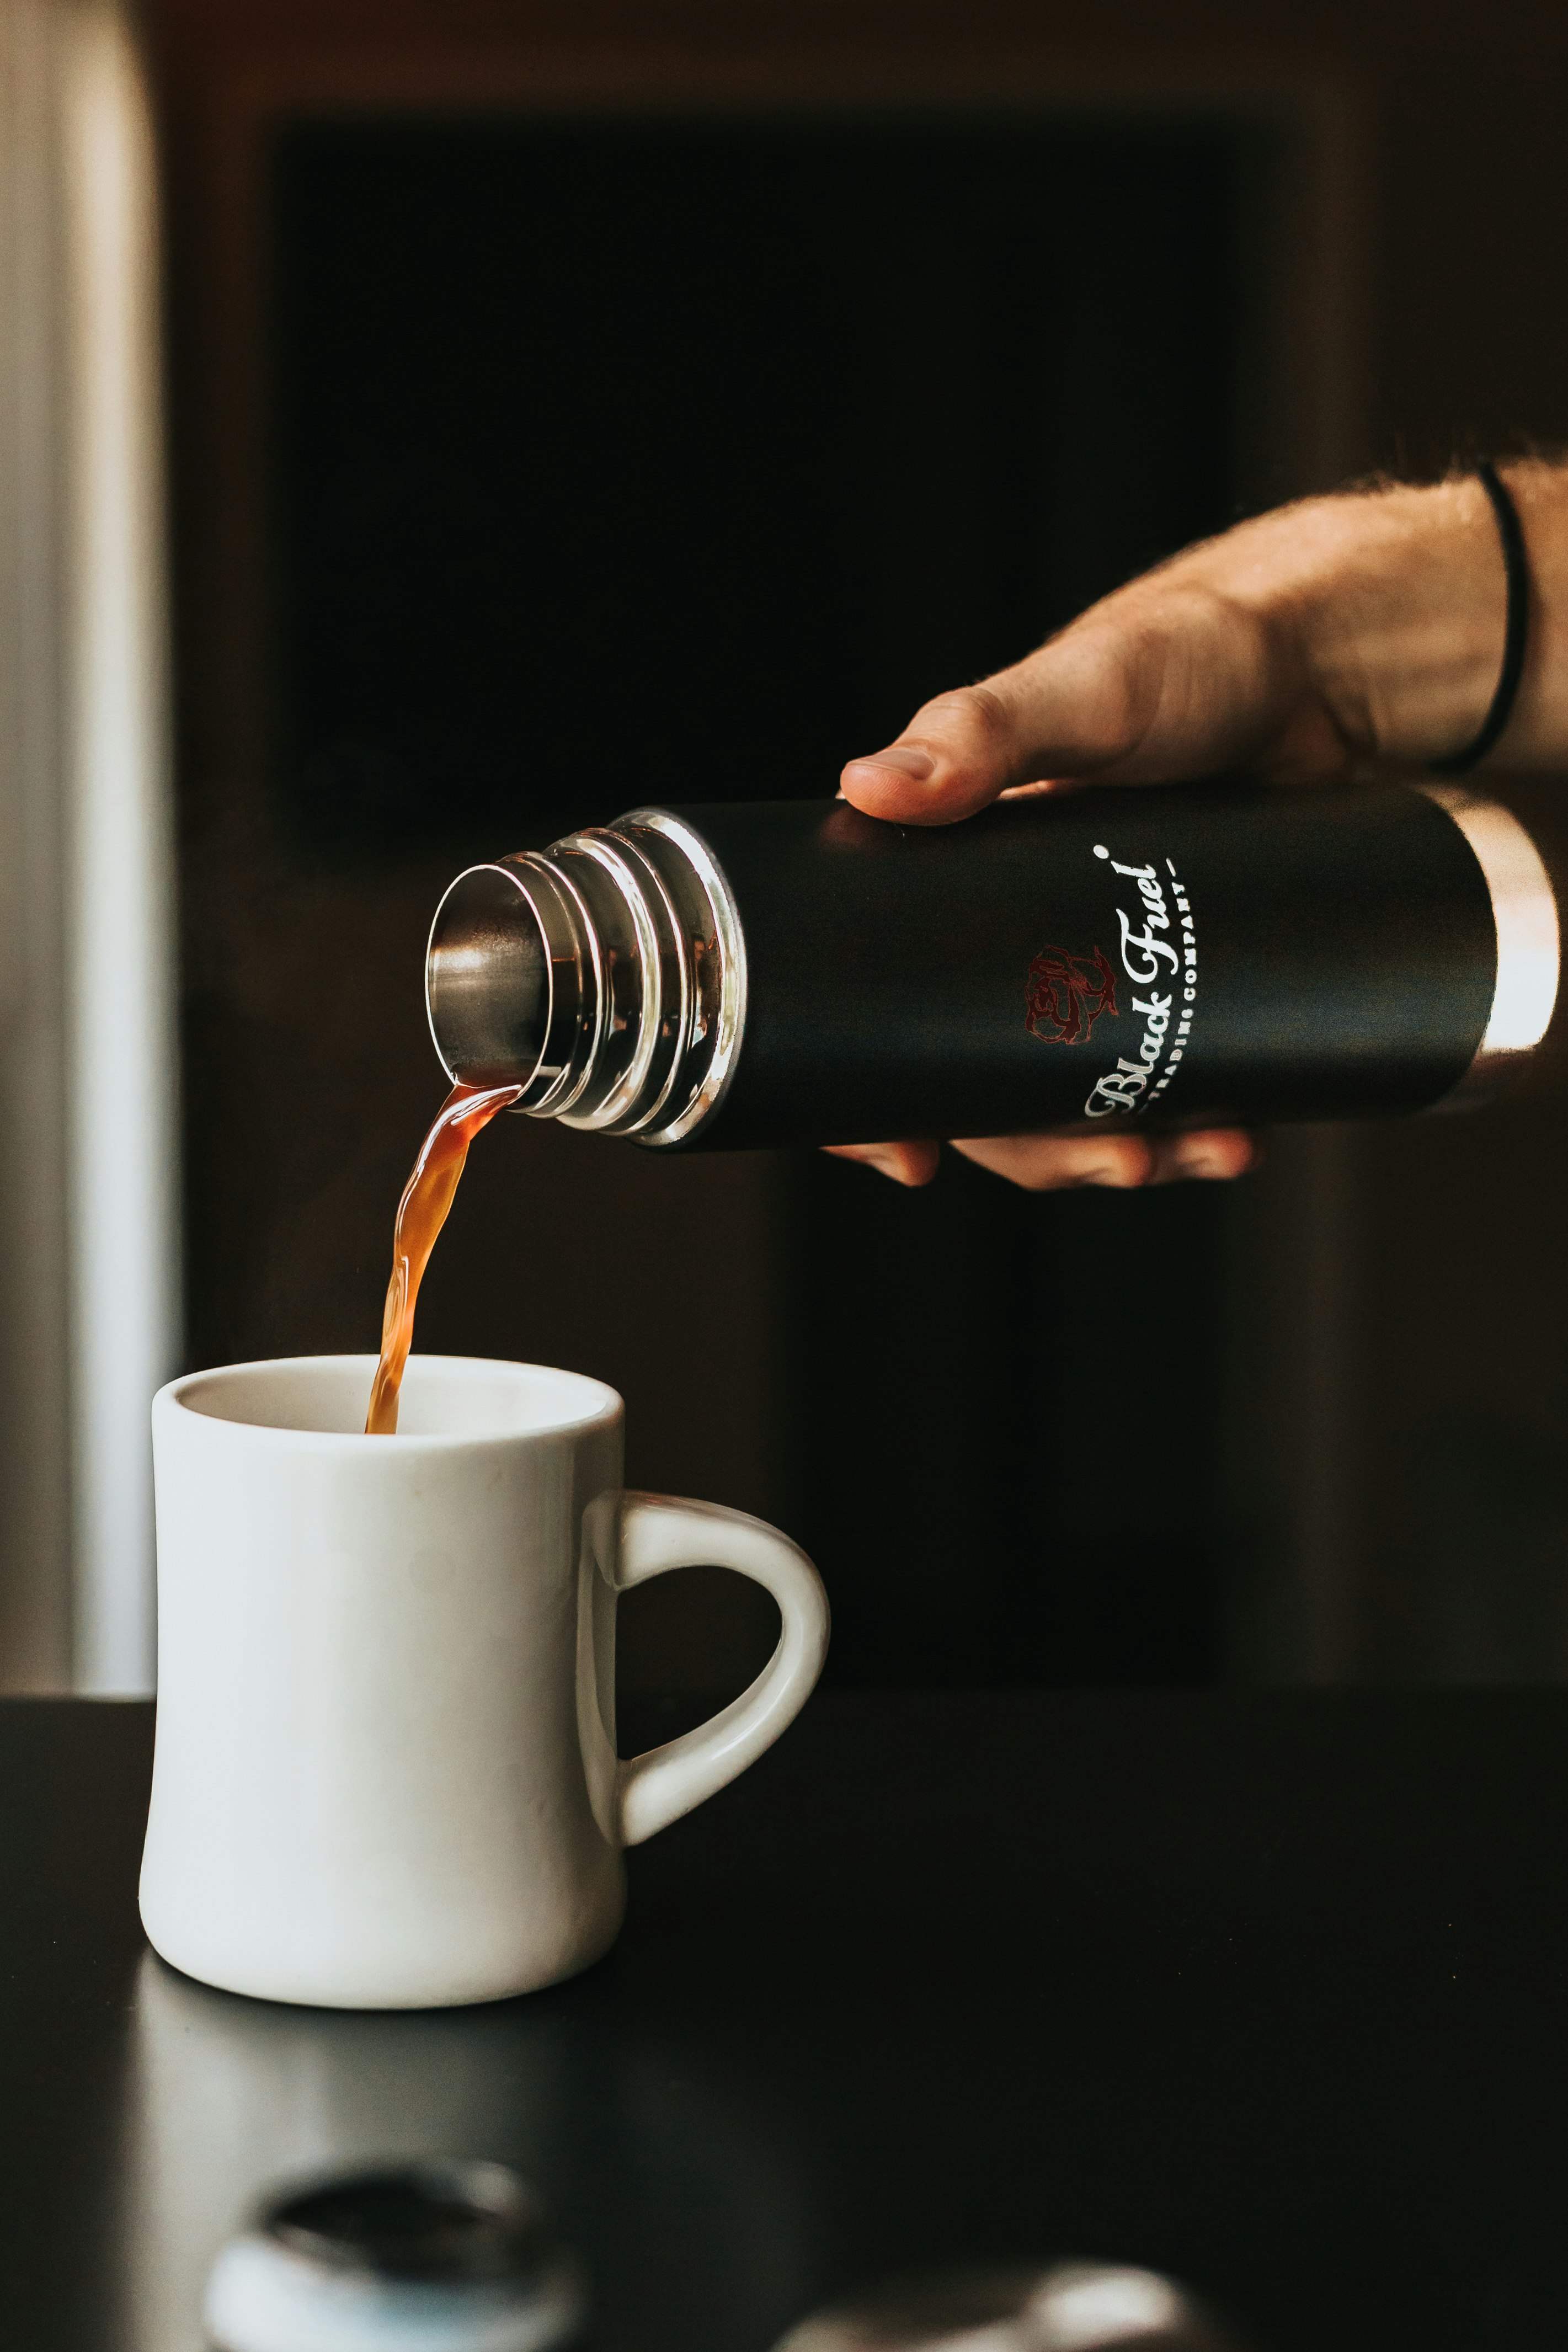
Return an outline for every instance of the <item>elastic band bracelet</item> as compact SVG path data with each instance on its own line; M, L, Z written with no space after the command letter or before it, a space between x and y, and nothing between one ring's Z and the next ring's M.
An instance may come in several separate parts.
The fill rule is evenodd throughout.
M1483 722L1471 742L1459 752L1427 763L1434 773L1455 775L1475 768L1498 741L1510 717L1523 669L1527 642L1530 593L1529 561L1521 526L1513 499L1490 460L1479 460L1474 469L1491 503L1500 539L1505 568L1507 594L1503 659L1498 684Z

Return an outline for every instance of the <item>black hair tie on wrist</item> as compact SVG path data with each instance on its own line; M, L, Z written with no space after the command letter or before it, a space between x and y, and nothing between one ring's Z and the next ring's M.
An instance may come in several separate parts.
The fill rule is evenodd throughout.
M1441 774L1460 774L1476 767L1498 741L1510 717L1523 669L1527 641L1530 587L1529 562L1522 530L1513 499L1490 460L1478 460L1475 470L1491 503L1500 534L1505 567L1507 596L1503 659L1498 684L1483 722L1471 742L1458 753L1428 762L1430 771Z

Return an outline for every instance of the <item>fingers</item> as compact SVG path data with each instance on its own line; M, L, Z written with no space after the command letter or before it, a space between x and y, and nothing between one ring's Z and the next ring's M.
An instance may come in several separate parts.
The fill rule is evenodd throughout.
M1154 1138L1115 1137L1102 1134L966 1139L952 1147L972 1161L1029 1191L1044 1191L1088 1186L1130 1189L1184 1180L1227 1181L1249 1171L1262 1158L1258 1139L1237 1130L1215 1130ZM927 1184L937 1171L940 1147L929 1141L827 1147L831 1154L859 1162L909 1187Z
M866 1165L908 1187L918 1187L929 1183L937 1172L941 1146L931 1141L917 1141L826 1147L831 1156L841 1157Z
M1084 1186L1131 1189L1184 1180L1227 1181L1248 1171L1262 1156L1256 1139L1239 1130L1215 1130L1152 1138L1101 1135L959 1139L952 1147L972 1161L1029 1191L1043 1191Z

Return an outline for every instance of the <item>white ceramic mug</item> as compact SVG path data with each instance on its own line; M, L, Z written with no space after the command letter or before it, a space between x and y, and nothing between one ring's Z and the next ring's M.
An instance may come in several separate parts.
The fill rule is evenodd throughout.
M405 1380L398 1437L362 1434L374 1359L358 1356L268 1360L187 1376L161 1391L153 1406L158 1532L159 1700L153 1788L141 1885L142 1918L153 1947L177 1968L213 1985L268 1999L352 2008L434 2007L495 1999L545 1986L586 1966L611 1944L625 1909L621 1852L683 1814L745 1769L792 1720L818 1678L829 1619L822 1583L800 1549L766 1524L721 1507L622 1491L623 1403L611 1389L567 1371L468 1359L413 1357ZM632 1761L617 1760L615 1735L615 1597L645 1579L692 1562L725 1565L763 1583L779 1603L783 1628L773 1659L746 1692L705 1726Z

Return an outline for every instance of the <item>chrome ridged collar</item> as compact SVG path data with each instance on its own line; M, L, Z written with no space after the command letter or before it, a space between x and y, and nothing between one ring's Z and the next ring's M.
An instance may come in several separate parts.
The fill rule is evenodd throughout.
M452 883L437 908L426 950L426 1002L432 1036L449 1077L469 1083L517 1083L520 1112L665 1147L683 1142L713 1113L727 1089L740 1046L747 1000L744 940L728 886L707 844L675 814L647 808L534 851L468 869Z
M689 1136L719 1106L731 1080L744 1025L747 994L747 971L743 932L728 883L708 846L693 830L666 810L644 807L617 819L613 829L638 839L657 867L665 865L655 844L671 846L696 884L710 929L704 938L689 940L693 967L690 1012L686 1030L689 1048L709 1048L697 1083L676 1115L656 1129L639 1131L638 1139L651 1146L670 1147ZM705 958L717 968L705 973L699 968Z

